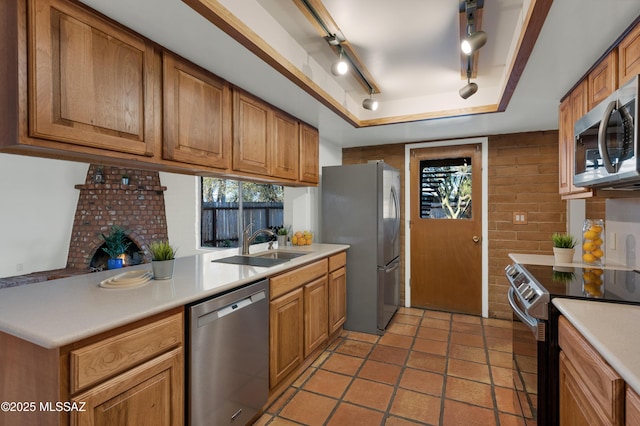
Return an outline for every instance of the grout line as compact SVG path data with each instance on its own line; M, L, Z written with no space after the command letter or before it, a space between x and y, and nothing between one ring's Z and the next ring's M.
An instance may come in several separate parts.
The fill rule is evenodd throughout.
M318 364L312 364L313 372L301 382L297 388L290 385L289 389L293 388L293 393L287 400L283 402L277 412L265 413L273 416L265 423L269 425L279 417L296 424L300 423L285 417L280 417L280 414L299 392L303 391L334 400L336 403L323 424L327 424L335 414L340 404L348 404L383 414L382 425L391 417L398 418L413 422L418 420L391 413L392 408L399 389L406 390L400 386L403 376L410 368L407 364L416 344L420 330L426 318L439 320L443 318L428 317L424 315L429 310L422 310L419 321L415 326L415 331L412 336L404 335L398 335L411 337L411 343L408 348L384 345L381 341L383 336L379 336L374 342L349 338L350 332L343 332L333 344L324 352L329 354ZM365 365L370 360L396 366L399 364L370 359L378 346L407 350L403 365L399 365L400 371L396 379L395 384L359 377ZM379 409L344 400L356 379L368 381L394 387L385 411ZM350 381L338 398L306 389L304 387L320 370L349 377ZM429 370L419 370L442 376L442 385L440 397L440 410L439 423L443 425L444 419L447 383L449 376L449 363L451 359L451 345L454 321L454 314L449 313L445 358L445 368L442 374ZM480 327L484 350L485 364L488 370L494 414L496 425L500 425L500 412L498 408L495 390L497 386L494 380L485 328L484 319L481 318ZM322 368L334 354L357 358L362 361L353 374L348 374ZM371 344L371 348L363 357L338 351L348 340L364 343ZM452 400L464 405L487 409L483 406L464 401ZM430 397L436 396L418 391L407 389L407 391L415 392ZM414 324L396 323L413 327ZM442 356L427 352L429 356ZM470 360L460 359L464 361L478 363ZM524 416L516 416L524 420ZM509 415L515 414L504 412ZM414 316L409 314L401 315ZM476 324L472 322L467 324Z

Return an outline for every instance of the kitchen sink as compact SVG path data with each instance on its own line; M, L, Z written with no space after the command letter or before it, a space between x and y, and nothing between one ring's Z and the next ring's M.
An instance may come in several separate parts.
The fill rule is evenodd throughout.
M236 255L224 258L216 259L212 260L212 262L264 267L269 267L286 262L309 253L305 252L295 252L275 250L266 251L248 255Z
M273 250L269 250L266 252L261 252L257 254L252 255L252 257L267 259L275 259L290 260L309 253L292 252L286 251Z

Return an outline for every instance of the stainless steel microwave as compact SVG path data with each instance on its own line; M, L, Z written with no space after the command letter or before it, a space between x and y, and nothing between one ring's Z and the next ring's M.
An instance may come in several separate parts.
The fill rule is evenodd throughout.
M574 131L575 139L575 164L574 185L581 186L608 189L635 189L640 190L640 154L638 150L638 112L639 76L635 76L632 80L624 85L590 111L575 123Z

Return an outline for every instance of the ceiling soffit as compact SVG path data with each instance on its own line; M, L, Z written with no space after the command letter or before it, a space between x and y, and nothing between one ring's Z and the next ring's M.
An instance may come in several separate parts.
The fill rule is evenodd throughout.
M188 5L294 83L349 123L355 127L365 127L388 124L419 121L440 118L505 111L526 65L550 8L553 0L529 0L527 10L523 12L522 22L516 34L517 40L513 41L502 84L494 102L487 98L479 98L477 103L467 106L449 108L444 102L445 108L428 110L424 108L416 112L402 112L385 116L383 112L373 116L362 113L359 103L364 97L362 86L359 93L354 95L345 90L341 93L335 91L335 81L326 84L331 75L319 79L318 73L312 78L291 60L272 46L271 40L267 41L268 36L254 31L255 26L244 15L242 20L220 2L215 0L182 0ZM331 17L331 24L336 26L336 31L340 30ZM388 104L399 104L406 101L400 100ZM327 42L318 37L325 45Z

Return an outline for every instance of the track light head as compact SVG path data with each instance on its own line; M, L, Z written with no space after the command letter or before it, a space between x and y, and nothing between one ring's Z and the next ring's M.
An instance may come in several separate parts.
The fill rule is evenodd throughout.
M371 98L368 98L364 99L362 104L363 108L368 109L366 110L376 111L378 107L378 102L370 97Z
M477 84L473 82L468 82L468 84L461 88L459 91L460 96L464 99L468 98L477 92L478 88Z
M479 49L486 44L487 38L487 34L483 31L476 31L471 34L464 39L461 43L461 48L462 52L466 55L470 55L474 52Z
M331 68L331 71L334 75L339 76L346 74L349 68L349 67L346 61L345 61L341 58L338 62L334 63Z

